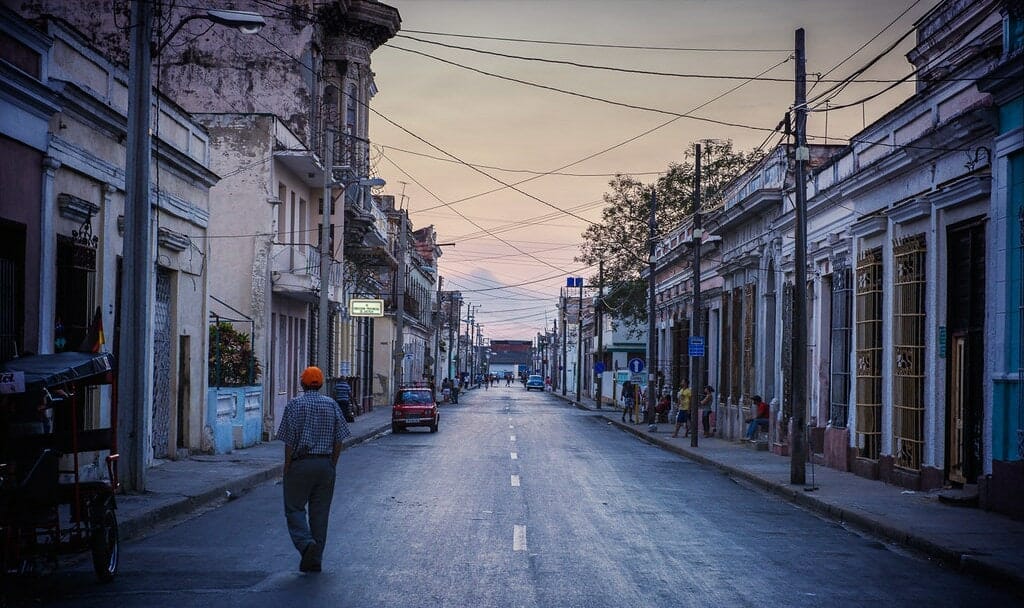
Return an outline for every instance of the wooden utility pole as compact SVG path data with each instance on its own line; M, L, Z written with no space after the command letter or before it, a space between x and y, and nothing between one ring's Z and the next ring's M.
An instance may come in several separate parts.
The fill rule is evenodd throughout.
M656 312L655 296L656 276L655 252L657 227L656 212L656 192L652 186L650 202L649 219L648 252L649 256L648 263L648 347L647 360L648 368L647 397L647 422L652 426L656 425L657 417L654 411L657 400L656 390L657 356L657 343L655 318Z
M603 346L603 258L599 259L598 292L595 306L597 337L597 362L601 363L602 369L604 365ZM596 405L597 409L602 409L603 389L603 381L604 369L599 373L594 372L597 378L596 397Z
M701 244L703 236L702 230L701 203L701 146L698 142L695 146L695 168L693 197L694 211L694 220L692 237L694 253L693 260L693 308L690 332L691 337L702 336L701 309ZM700 368L702 357L690 356L690 386L691 390L690 413L691 447L698 447L698 423L701 377Z
M795 38L796 75L795 80L795 126L796 138L795 161L795 276L792 331L793 419L790 439L791 457L791 484L804 484L807 454L804 434L807 403L807 285L806 267L807 257L806 193L805 162L810 159L806 141L806 62L804 29L796 29Z

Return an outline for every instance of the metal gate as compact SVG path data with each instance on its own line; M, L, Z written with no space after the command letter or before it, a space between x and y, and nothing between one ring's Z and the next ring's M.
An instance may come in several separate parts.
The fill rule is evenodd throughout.
M159 267L156 274L156 288L154 318L154 361L152 427L152 444L154 458L165 458L169 456L169 442L171 395L170 390L171 354L171 320L170 315L171 305L171 272Z

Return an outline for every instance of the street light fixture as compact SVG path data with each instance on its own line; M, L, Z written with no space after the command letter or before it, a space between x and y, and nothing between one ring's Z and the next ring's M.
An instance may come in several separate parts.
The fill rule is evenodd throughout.
M146 489L144 461L150 445L145 416L152 399L152 373L153 351L152 327L148 317L152 309L153 276L150 177L152 155L150 135L152 91L151 66L153 52L159 54L174 35L188 22L200 18L237 28L244 33L257 33L266 23L260 15L248 12L211 10L186 17L154 48L152 44L154 3L149 0L133 0L131 11L129 94L127 125L124 226L122 261L123 291L121 301L118 346L118 400L131 406L121 410L118 444L126 447L125 458L119 459L120 475L127 489L141 492Z

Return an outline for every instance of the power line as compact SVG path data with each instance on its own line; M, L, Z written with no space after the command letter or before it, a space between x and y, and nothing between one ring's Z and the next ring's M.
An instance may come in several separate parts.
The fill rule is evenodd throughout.
M385 47L423 56L443 63L491 77L529 86L612 105L662 114L720 125L759 131L770 131L770 129L749 125L724 121L656 108L621 102L560 88L502 75L472 67L419 51L408 49L390 44L384 44Z
M552 175L557 176L594 178L595 177L612 177L623 174L636 175L660 175L665 173L665 171L657 171L637 172L621 171L613 173L593 173L589 174L579 173L567 173L556 171L541 171L525 169L516 169L487 165L476 163L470 163L472 166L512 173L526 173L541 176ZM380 144L375 144L377 147L435 160L443 162L459 164L458 162L450 159L388 145Z
M537 62L595 70L609 71L641 75L647 75L691 79L726 80L752 80L774 82L792 82L793 78L733 75L681 73L644 70L581 63L572 61L516 55L457 45L452 45L396 33L396 37L450 49L461 50L481 54L525 61ZM385 46L394 46L389 43Z
M633 45L592 43L542 40L463 34L406 29L405 32L427 35L510 42L580 47L605 48L640 50L672 51L693 52L746 52L751 53L774 52L787 52L789 49L721 48L669 47L664 47L644 45Z
M899 20L919 4L921 0L914 0L906 9L868 40L838 63L834 65L821 76L824 77L830 74L844 64L878 38L890 28ZM823 82L819 78L818 82Z

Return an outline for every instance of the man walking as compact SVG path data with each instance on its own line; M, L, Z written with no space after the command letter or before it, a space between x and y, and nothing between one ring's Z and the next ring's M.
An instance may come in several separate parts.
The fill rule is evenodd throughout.
M277 436L285 443L283 487L285 515L292 542L301 555L299 569L303 572L320 572L335 482L337 462L345 440L351 433L335 401L318 392L324 381L323 374L318 367L306 367L300 379L304 392L286 404Z

